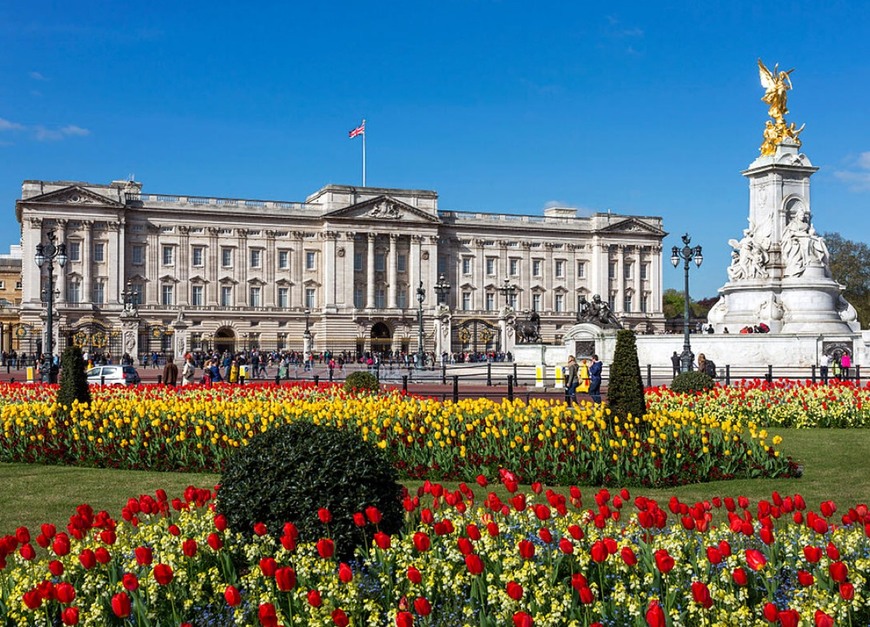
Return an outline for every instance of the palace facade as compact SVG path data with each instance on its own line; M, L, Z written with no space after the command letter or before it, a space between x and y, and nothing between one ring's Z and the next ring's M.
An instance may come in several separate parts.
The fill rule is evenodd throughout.
M65 244L65 264L53 263L55 345L58 353L72 341L89 351L138 356L155 351L177 354L196 349L262 350L418 351L421 325L425 353L510 351L516 341L513 321L526 319L533 309L539 314L542 341L557 344L576 320L580 301L600 294L624 326L646 333L663 330L661 244L664 235L661 218L599 213L582 217L573 209L551 207L538 216L440 211L435 191L327 185L300 203L145 193L135 181L117 181L107 185L73 182L25 181L16 208L23 254L20 323L44 340L49 263L39 266L32 260L39 243Z

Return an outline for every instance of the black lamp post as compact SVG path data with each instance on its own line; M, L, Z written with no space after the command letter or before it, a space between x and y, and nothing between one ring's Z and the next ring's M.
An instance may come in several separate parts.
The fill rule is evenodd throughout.
M55 232L52 230L47 233L48 243L38 243L36 247L35 261L40 270L45 265L47 277L46 301L47 305L47 315L46 319L47 333L47 359L48 363L43 365L48 375L48 383L56 383L58 370L54 363L53 309L54 305L54 260L56 259L60 268L64 267L67 261L67 257L65 243L56 244Z
M424 358L425 359L423 344L424 333L423 324L423 303L425 299L425 291L423 287L423 282L421 279L419 286L416 291L416 295L418 303L418 340L417 363L417 367L421 369L425 366Z
M303 333L304 343L304 351L309 353L312 349L311 342L310 319L311 310L307 308L304 310L305 318L305 328Z
M684 346L680 357L681 365L681 372L691 372L694 356L691 350L690 342L689 321L689 273L690 263L693 259L698 268L703 262L702 249L700 245L693 247L689 246L691 239L687 232L682 236L683 247L674 246L672 250L671 261L674 267L678 267L680 260L684 261L685 282L684 287L684 297L685 301L684 314Z
M509 279L505 278L502 286L497 289L505 298L505 302L506 306L511 306L511 302L516 292L517 287L509 282Z
M445 304L445 297L452 286L446 280L445 274L441 273L438 278L438 282L434 285L434 289L437 294L438 304Z

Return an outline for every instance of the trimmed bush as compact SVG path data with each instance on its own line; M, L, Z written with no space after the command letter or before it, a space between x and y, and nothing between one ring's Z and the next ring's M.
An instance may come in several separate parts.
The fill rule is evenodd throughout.
M75 400L85 404L91 404L91 395L88 385L83 356L81 349L74 345L67 347L62 355L61 362L60 385L57 397L57 402L60 407L64 405L71 407Z
M364 371L355 371L347 376L344 385L345 392L353 393L376 393L380 391L380 387L377 377L372 373Z
M696 371L691 371L678 374L673 380L670 389L676 393L693 393L706 391L714 388L714 381L710 376L704 373Z
M622 329L617 332L617 340L608 382L607 401L612 413L623 418L629 415L635 417L642 417L646 412L643 383L637 353L635 333L630 330Z
M272 429L256 436L227 462L218 494L218 511L225 515L231 528L250 538L255 523L264 523L269 533L279 538L287 521L298 527L300 541L314 541L329 537L335 542L336 555L348 560L357 546L370 541L376 530L374 525L357 526L353 518L355 513L364 513L370 505L378 509L382 518L376 529L391 534L399 531L403 523L402 486L398 484L396 471L377 448L352 431L299 422ZM320 508L327 508L333 518L325 525L317 515Z

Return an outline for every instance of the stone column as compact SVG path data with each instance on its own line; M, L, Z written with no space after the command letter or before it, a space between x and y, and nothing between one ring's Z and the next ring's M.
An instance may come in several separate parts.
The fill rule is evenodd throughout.
M386 258L386 264L388 272L388 297L386 305L387 308L397 308L397 256L397 244L398 234L392 233L388 235L388 248Z
M517 305L518 310L529 309L530 311L532 304L532 294L531 290L532 280L532 274L531 247L529 242L523 240L522 244L523 250L523 255L520 284L521 288ZM525 298L524 302L522 297L524 292Z
M57 304L66 304L67 300L67 294L66 290L67 284L66 274L69 267L69 263L65 268L61 268L56 263L56 277L55 288L58 292ZM58 243L67 241L67 230L70 223L66 220L58 220L55 222L56 228L56 235ZM37 294L38 299L41 294L41 287ZM42 269L38 269L40 274Z
M367 233L367 242L366 293L366 309L373 309L375 305L375 254L376 234L372 233Z
M241 289L236 290L234 305L243 307L248 305L248 293L249 287L248 280L248 269L250 264L248 242L248 229L237 229L238 247L238 258L234 268L236 276L237 284Z
M435 324L434 322L436 359L440 359L445 352L449 354L452 353L451 339L452 335L452 316L449 307L442 305L436 306Z
M419 281L422 280L421 267L421 248L422 236L418 235L412 235L411 240L409 266L410 285L409 304L409 308L412 304L416 308L416 290L419 285Z
M145 292L143 296L143 304L152 305L159 302L159 295L160 259L161 255L159 234L161 230L159 226L149 224L147 237L146 260L147 273L146 274Z
M83 222L84 228L82 252L82 284L81 303L88 303L93 302L92 281L94 263L93 256L94 221L88 220Z
M190 305L190 270L191 266L189 238L189 227L185 225L180 225L178 229L180 236L177 254L175 275L179 282L177 286L176 302L178 306L186 307Z
M207 227L208 239L208 245L207 249L208 257L208 265L206 270L206 274L209 284L206 289L207 291L206 304L211 307L216 307L219 302L220 285L218 281L221 262L221 257L219 241L219 229L215 227Z
M265 230L266 240L265 258L263 261L263 276L267 289L264 288L263 303L265 307L276 307L276 291L277 269L276 234L274 230Z
M337 261L336 252L336 240L339 233L332 231L327 231L323 236L323 261L322 265L323 286L325 291L324 298L322 305L325 311L334 311L336 308L336 270L335 265Z
M305 255L304 246L304 232L295 231L292 233L293 239L293 250L296 259L291 265L291 275L293 283L293 290L291 291L289 307L300 307L304 308L305 304L304 297Z
M122 334L122 351L132 357L135 363L139 363L139 346L138 342L140 321L137 313L133 311L126 311L121 314L120 318Z

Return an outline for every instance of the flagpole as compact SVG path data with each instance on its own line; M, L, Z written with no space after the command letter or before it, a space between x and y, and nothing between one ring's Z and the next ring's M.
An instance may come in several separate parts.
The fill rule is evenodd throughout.
M363 130L362 153L362 186L366 188L366 134Z

